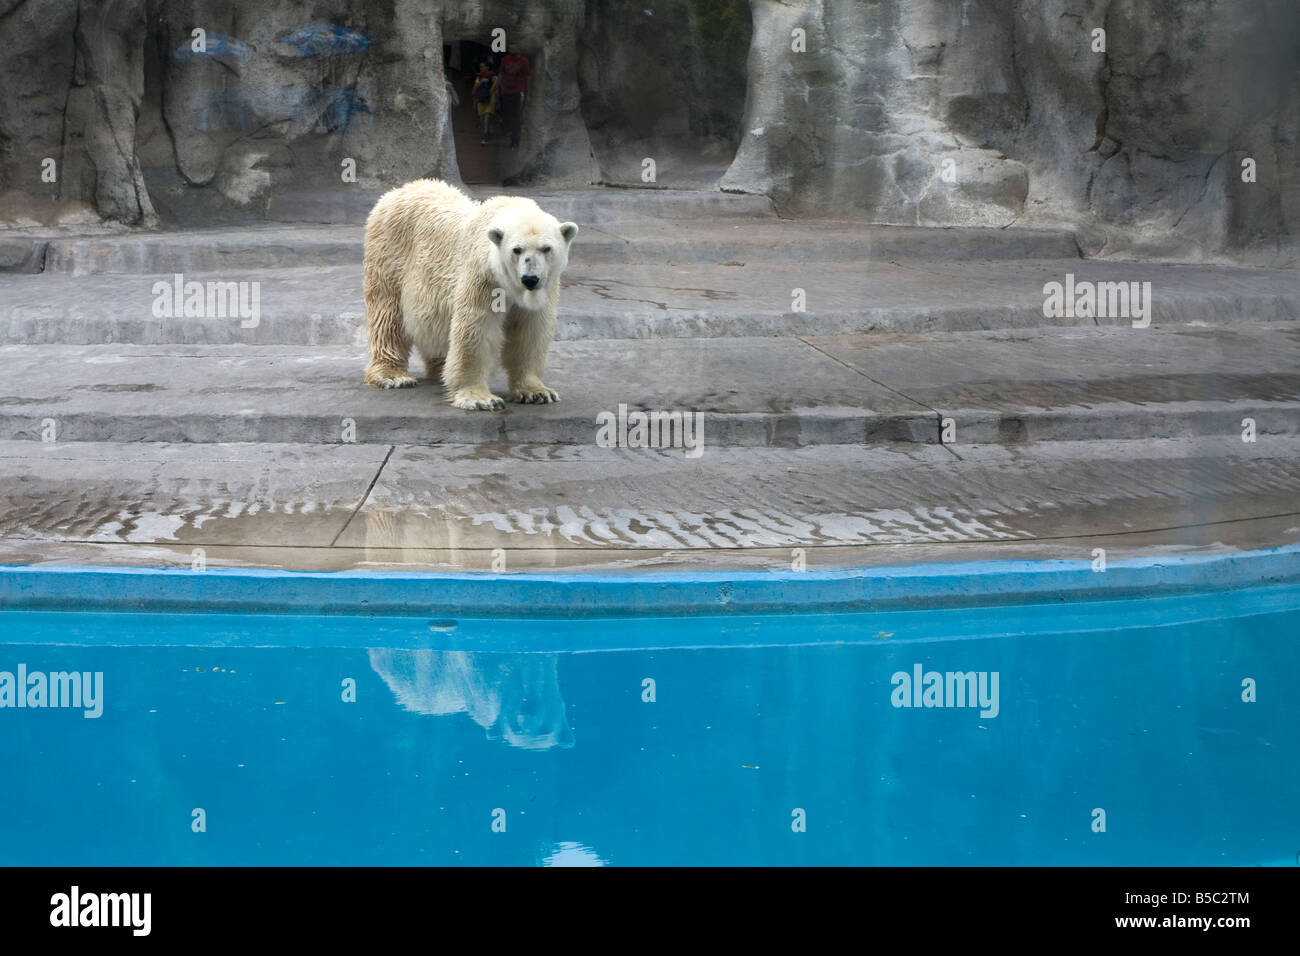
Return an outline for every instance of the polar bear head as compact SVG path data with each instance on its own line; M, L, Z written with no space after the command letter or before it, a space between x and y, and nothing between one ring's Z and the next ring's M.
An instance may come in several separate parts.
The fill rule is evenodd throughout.
M491 246L491 270L498 287L504 289L512 303L524 309L537 310L545 307L550 300L551 292L568 262L569 247L579 228L574 222L560 222L554 217L544 212L530 200L514 200L504 204L499 212L492 217L487 233Z

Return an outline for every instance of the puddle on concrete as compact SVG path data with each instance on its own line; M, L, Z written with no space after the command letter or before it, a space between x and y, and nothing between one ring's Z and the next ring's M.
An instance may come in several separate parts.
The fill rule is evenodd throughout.
M251 502L223 500L197 502L125 501L114 498L31 497L10 495L0 498L0 534L9 537L101 543L149 543L189 545L244 544L262 546L327 546L350 516L354 506L323 506L319 501Z

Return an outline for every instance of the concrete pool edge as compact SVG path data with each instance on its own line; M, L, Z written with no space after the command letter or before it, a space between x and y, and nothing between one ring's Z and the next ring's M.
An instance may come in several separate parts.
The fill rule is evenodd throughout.
M725 616L970 608L1160 597L1300 583L1300 544L1267 549L1225 553L1134 558L1111 562L1100 572L1088 561L1036 560L952 562L807 571L668 571L632 574L592 573L449 573L352 571L316 572L218 568L196 571L188 569L0 565L0 611L171 612L383 616L432 615L479 618L566 618Z

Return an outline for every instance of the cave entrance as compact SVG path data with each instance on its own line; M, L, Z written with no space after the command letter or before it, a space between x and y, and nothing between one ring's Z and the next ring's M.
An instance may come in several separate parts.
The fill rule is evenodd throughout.
M473 93L474 80L481 63L487 63L495 72L499 66L500 54L493 53L488 46L472 39L457 39L443 44L445 76L455 92L458 103L451 110L453 136L457 163L462 180L468 185L478 184L501 185L503 180L504 152L509 146L502 129L499 113L489 117L486 141L484 143L484 126Z

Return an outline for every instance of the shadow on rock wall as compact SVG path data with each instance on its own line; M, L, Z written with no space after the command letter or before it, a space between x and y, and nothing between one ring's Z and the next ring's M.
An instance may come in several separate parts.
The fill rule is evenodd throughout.
M619 185L695 188L714 187L733 160L740 140L746 85L746 58L751 36L748 0L672 0L648 5L641 0L588 0L586 26L580 37L579 79L582 92L582 114L589 132L601 182Z

